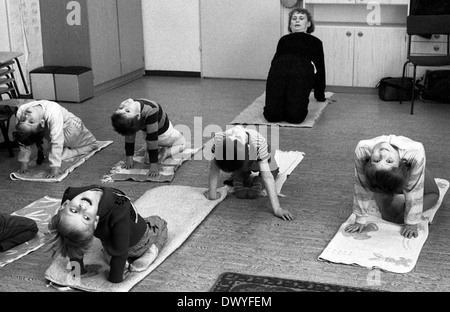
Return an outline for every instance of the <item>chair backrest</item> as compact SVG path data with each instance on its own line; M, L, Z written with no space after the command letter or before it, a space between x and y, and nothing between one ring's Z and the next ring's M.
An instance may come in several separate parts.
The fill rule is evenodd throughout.
M450 34L450 15L408 15L407 18L407 33L410 35L416 35L439 34Z

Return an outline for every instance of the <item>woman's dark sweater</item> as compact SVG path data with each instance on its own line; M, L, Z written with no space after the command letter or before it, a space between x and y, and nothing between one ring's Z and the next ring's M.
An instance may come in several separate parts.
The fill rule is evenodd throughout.
M285 57L298 57L303 60L314 63L317 71L314 78L314 90L319 93L323 93L325 89L325 67L323 46L321 40L314 36L307 33L299 32L301 33L292 33L282 36L278 43L276 52L272 61L272 67L278 58Z

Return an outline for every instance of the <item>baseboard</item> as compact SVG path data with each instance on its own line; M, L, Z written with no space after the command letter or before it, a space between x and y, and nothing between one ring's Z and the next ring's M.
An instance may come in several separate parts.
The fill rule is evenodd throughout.
M158 76L177 77L189 77L200 78L202 73L198 72L186 71L173 71L155 70L145 70L145 75L148 76Z
M337 93L348 93L367 94L378 94L378 89L376 88L362 87L355 87L337 86L326 86L326 91Z
M98 95L105 92L132 81L144 76L144 68L140 69L125 75L117 78L98 85L94 86L94 96Z

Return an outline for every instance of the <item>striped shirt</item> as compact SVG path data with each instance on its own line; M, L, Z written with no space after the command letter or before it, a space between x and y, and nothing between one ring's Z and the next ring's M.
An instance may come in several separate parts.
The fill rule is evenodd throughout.
M423 201L426 158L424 148L421 143L402 136L388 135L384 135L368 140L363 140L358 143L355 152L356 156L355 163L355 193L353 203L353 211L356 216L356 222L365 224L367 219L369 207L375 204L374 194L367 188L367 181L364 175L364 168L365 160L371 157L373 149L378 143L385 142L398 149L400 159L404 160L410 165L409 174L409 178L406 185L403 190L405 197L405 216L404 223L412 225L420 222L423 209Z
M138 129L146 132L145 138L147 150L148 150L149 158L150 163L158 163L158 136L166 132L169 127L169 119L166 113L162 107L156 102L151 100L143 99L138 99L134 100L141 104L141 123ZM135 142L135 134L126 137L129 139L125 142Z
M242 131L247 135L247 141L249 149L249 160L254 162L250 166L251 171L259 171L259 167L257 162L264 160L268 160L271 170L277 169L277 165L275 161L271 161L271 156L267 141L265 137L255 130L251 129L247 129L240 126L236 126L227 130L227 131L215 133L215 142L212 146L211 150L213 154L215 154L216 148L215 144L221 142L224 137L228 134L233 132L237 130Z

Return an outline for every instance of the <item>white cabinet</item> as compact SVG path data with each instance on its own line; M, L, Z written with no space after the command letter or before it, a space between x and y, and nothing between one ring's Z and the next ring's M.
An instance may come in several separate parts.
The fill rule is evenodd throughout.
M305 4L368 4L368 3L392 5L407 5L409 4L409 0L304 0Z
M364 27L330 26L317 26L314 35L322 40L324 48L326 75L326 85L338 86L374 87L381 78L389 76L400 76L403 65L406 59L406 30L402 27Z

